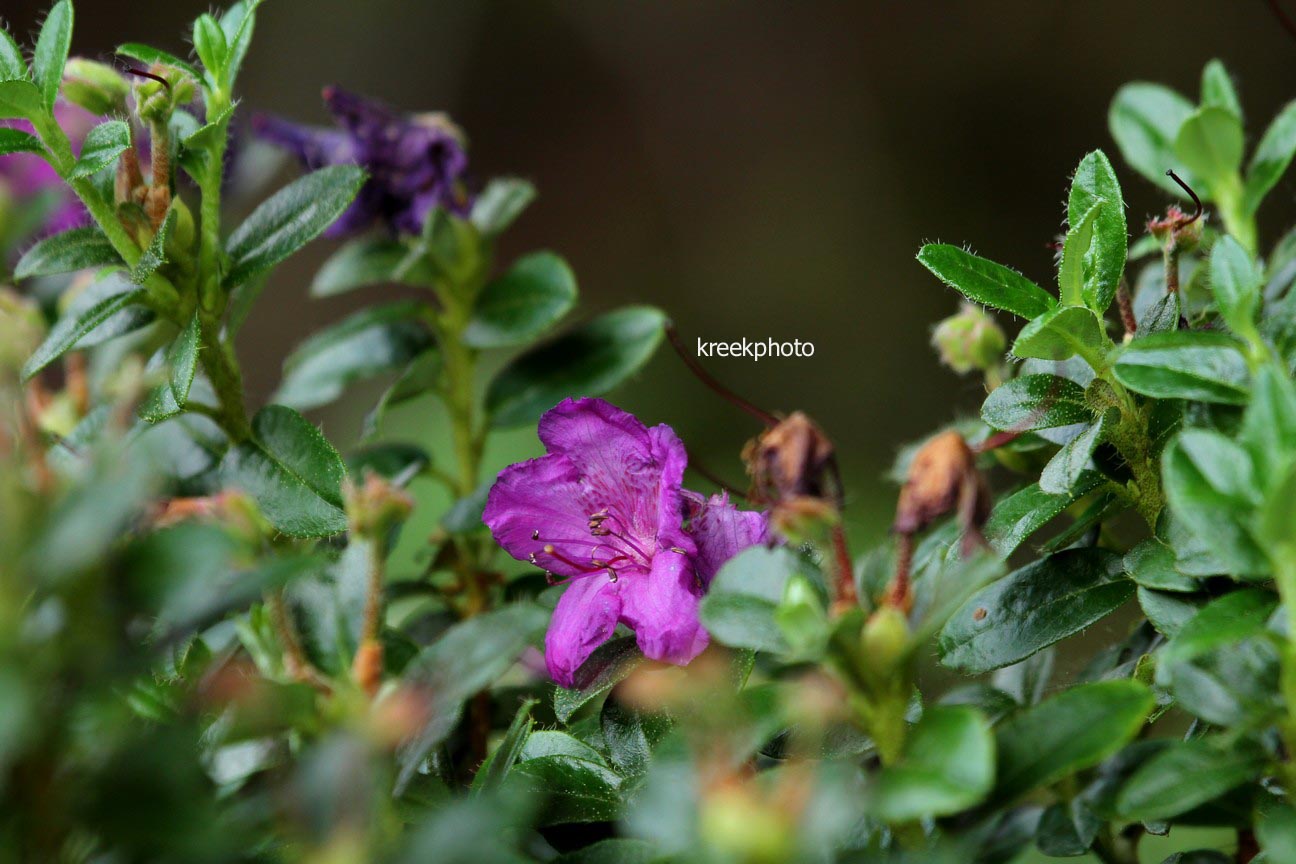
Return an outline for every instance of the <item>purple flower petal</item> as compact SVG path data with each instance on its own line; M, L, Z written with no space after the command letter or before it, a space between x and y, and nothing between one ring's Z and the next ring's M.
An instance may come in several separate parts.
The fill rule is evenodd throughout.
M651 572L620 580L623 605L622 618L635 632L639 648L648 658L682 665L687 664L705 648L708 642L708 635L698 619L698 604L703 593L688 556L663 549L655 557Z
M545 662L550 675L560 686L571 688L574 684L575 673L595 649L612 636L622 609L622 600L618 590L620 583L614 583L604 576L596 575L574 580L568 585L555 610L545 641Z
M729 500L727 493L716 494L707 499L693 493L687 493L687 505L691 520L690 529L697 546L695 565L698 577L708 586L721 567L730 559L746 548L768 541L768 518L763 512L738 510Z

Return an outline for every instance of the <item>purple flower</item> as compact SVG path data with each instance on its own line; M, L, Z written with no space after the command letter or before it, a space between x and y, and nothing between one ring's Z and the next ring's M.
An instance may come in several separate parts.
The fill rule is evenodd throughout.
M724 495L707 498L681 488L688 455L670 426L645 427L637 418L600 399L565 400L542 417L537 431L549 454L505 469L491 490L483 517L498 543L516 559L530 562L568 581L546 636L545 662L552 678L563 687L573 686L578 668L621 622L634 629L639 647L647 657L682 665L695 658L709 639L698 618L698 602L721 565L738 551L767 539L765 515L736 510Z
M326 232L336 236L362 231L378 220L397 233L419 234L429 213L438 206L463 215L471 204L463 185L468 157L451 124L439 115L400 115L385 106L334 86L323 90L324 102L341 128L327 129L302 126L274 116L263 115L253 118L253 128L260 137L293 153L309 170L336 164L360 164L370 175L351 207Z
M40 196L54 195L55 204L41 224L39 234L57 233L87 223L87 214L83 206L53 168L40 156L29 152L0 156L0 190L16 199L22 205ZM88 111L60 101L55 108L55 117L77 147L98 119ZM33 127L25 121L13 120L0 124L34 133Z

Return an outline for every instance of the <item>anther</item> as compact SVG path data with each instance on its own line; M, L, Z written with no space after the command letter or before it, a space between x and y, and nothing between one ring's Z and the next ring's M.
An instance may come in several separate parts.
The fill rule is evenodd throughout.
M534 541L538 541L540 536L539 529L534 529L531 535L531 539Z

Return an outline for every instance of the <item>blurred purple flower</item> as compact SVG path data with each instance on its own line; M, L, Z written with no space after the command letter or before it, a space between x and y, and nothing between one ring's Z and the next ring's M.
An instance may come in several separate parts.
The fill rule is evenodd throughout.
M419 234L429 213L438 206L460 215L466 214L471 203L463 184L468 162L464 146L449 123L437 115L400 115L383 105L334 86L323 90L324 101L341 129L326 129L299 125L275 116L263 115L253 118L253 127L258 136L293 153L308 170L336 164L360 164L370 176L352 205L326 233L336 236L362 231L378 220L397 233Z
M698 603L721 565L740 550L767 540L765 515L736 510L725 496L705 497L681 488L688 455L670 426L645 427L638 419L601 399L567 399L542 417L537 431L549 454L505 469L491 490L483 518L502 547L515 558L532 563L569 581L547 632L545 658L550 676L562 686L572 687L580 665L624 623L635 631L638 646L648 658L684 665L704 649L709 639L698 618Z
M21 205L29 203L39 196L50 194L56 195L56 203L41 224L38 234L52 234L85 224L88 218L84 207L51 166L40 156L29 152L0 156L0 190L13 197ZM98 120L93 114L79 107L60 102L55 106L55 116L77 150L85 136ZM3 125L34 133L32 126L24 120L4 121Z

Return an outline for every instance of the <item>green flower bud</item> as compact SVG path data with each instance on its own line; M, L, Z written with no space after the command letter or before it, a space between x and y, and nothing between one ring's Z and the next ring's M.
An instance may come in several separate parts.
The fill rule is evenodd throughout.
M902 611L892 606L883 606L875 611L866 622L862 634L862 644L865 664L881 679L887 678L899 667L911 648L911 634L906 616Z
M825 645L828 637L827 618L819 594L806 578L795 574L786 583L781 601L775 611L775 621L793 653L800 656L808 656L820 653Z
M165 79L166 85L152 77L142 77L135 83L136 112L141 121L148 123L166 123L177 107L193 100L195 93L194 83L188 74L181 70L156 63L149 71L150 75Z
M119 114L125 112L130 89L128 82L111 66L87 58L73 57L65 65L62 94L66 100L97 115Z
M1006 340L1003 332L991 316L978 306L964 303L959 313L940 322L933 332L932 343L939 353L942 362L959 374L988 370L998 363L1006 349Z
M381 537L390 529L407 519L414 506L414 501L409 495L381 476L371 471L366 471L362 484L356 485L348 480L344 487L345 507L352 530L356 535L371 538Z
M726 859L743 864L775 864L792 860L795 847L794 833L784 814L763 801L748 788L732 785L713 790L703 799L699 819L699 832L707 845L721 853Z

